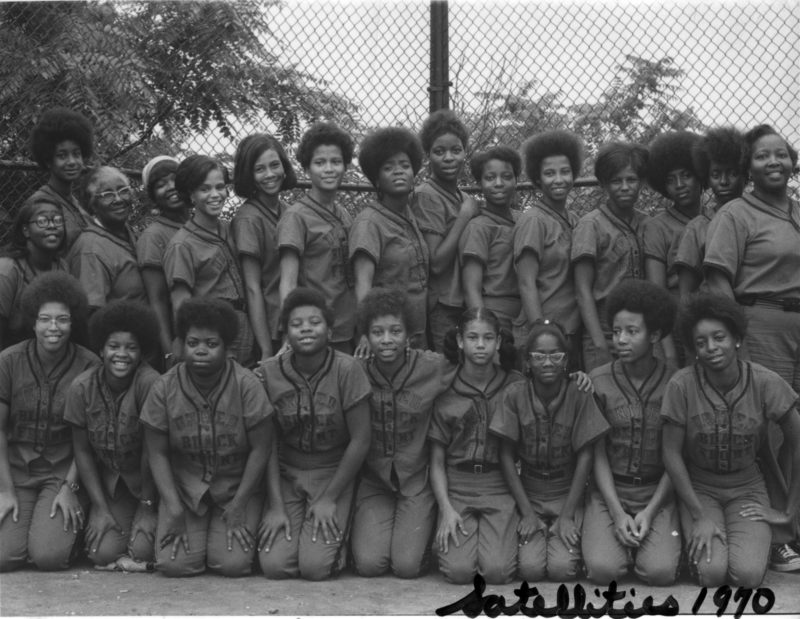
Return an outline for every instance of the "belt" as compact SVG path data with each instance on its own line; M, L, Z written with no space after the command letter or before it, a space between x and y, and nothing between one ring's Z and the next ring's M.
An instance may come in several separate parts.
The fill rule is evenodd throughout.
M524 467L522 471L523 475L526 476L542 480L555 480L564 478L566 474L566 470L557 470L547 471L534 469L530 467Z
M662 474L645 476L632 476L613 474L614 481L620 483L628 485L639 486L647 485L659 482L662 476Z
M740 305L748 306L752 306L756 305L775 309L779 309L786 312L800 313L800 299L785 299L765 297L749 296L743 296L736 299Z
M245 299L223 299L227 302L232 306L234 310L242 311L246 311L246 303Z
M450 466L456 470L476 474L482 474L501 470L499 463L484 463L478 464L467 462L461 462Z

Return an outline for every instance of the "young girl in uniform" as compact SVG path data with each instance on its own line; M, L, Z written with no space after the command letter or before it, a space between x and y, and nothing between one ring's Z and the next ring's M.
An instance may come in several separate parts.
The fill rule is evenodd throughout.
M259 559L264 576L271 579L298 578L321 580L337 575L344 563L355 480L370 445L369 397L371 390L366 375L355 359L329 346L332 319L324 297L317 291L300 287L291 292L282 306L281 323L290 349L285 353L269 359L258 366L264 387L275 410L278 448L274 449L268 468L268 496L259 530Z
M246 311L245 290L237 258L233 235L227 222L220 219L227 197L228 174L226 169L218 160L202 155L192 155L180 163L176 171L175 185L181 199L194 207L193 215L171 239L164 254L164 271L171 294L173 313L177 311L185 300L195 297L205 297L225 300L235 310L237 330L235 339L225 345L228 351L241 365L251 362L253 337Z
M581 169L584 152L583 143L577 135L566 131L556 130L541 133L527 140L522 148L527 176L542 195L520 216L515 229L513 241L513 256L523 310L514 321L514 341L526 343L531 324L546 317L556 320L566 330L570 362L576 367L580 364L580 314L576 297L570 258L573 231L578 218L566 209L567 198Z
M370 356L363 363L372 388L370 403L372 438L357 492L352 535L352 547L355 569L361 576L377 576L389 571L400 578L416 578L423 570L423 560L428 549L436 519L436 502L428 479L428 447L426 441L434 399L447 389L452 379L453 366L439 354L410 348L408 344L408 299L402 291L378 288L370 291L359 306L360 331L367 335L370 345Z
M646 216L635 209L640 189L647 174L647 149L635 144L612 142L601 147L595 163L595 175L607 195L608 201L580 219L573 232L571 258L574 270L575 289L584 329L583 338L583 364L587 372L611 360L613 348L610 324L606 320L606 300L611 290L623 280L629 278L644 279L644 257L642 243L642 227Z
M777 374L756 363L740 360L737 352L746 334L746 316L730 298L700 293L681 308L678 323L681 336L696 356L696 363L679 371L669 383L662 407L664 462L680 498L680 514L689 559L702 587L717 587L724 584L752 589L760 586L770 557L771 525L787 528L795 523L800 496L800 417L796 408L798 396ZM790 448L792 476L785 509L772 509L767 495L764 474L755 460L765 438L767 420L778 423ZM797 557L795 549L785 557L781 551L784 545L775 546L772 558L785 567L785 559Z
M662 287L666 287L675 298L679 298L678 276L675 264L675 257L680 239L688 223L700 213L703 188L703 180L693 165L692 150L700 140L700 136L687 131L675 131L659 135L649 144L648 182L654 189L672 202L669 206L656 216L646 219L643 229L646 279ZM683 365L683 351L679 344L668 334L656 349L668 362L678 367Z
M87 226L80 234L71 247L66 258L70 271L81 283L88 296L90 311L103 307L107 302L118 299L147 302L147 296L138 266L135 250L136 236L128 221L132 212L133 191L126 176L116 168L103 166L90 171L83 177L81 191L83 199L91 218Z
M408 327L410 345L415 348L426 348L427 296L429 265L428 246L409 207L415 177L421 167L423 156L422 146L414 134L400 126L375 130L360 143L359 164L363 173L377 190L377 200L369 203L356 217L349 238L350 254L354 271L356 298L360 302L371 288L380 287L401 289L407 293L411 310ZM370 349L365 333L361 334L358 352L362 354Z
M741 171L741 162L743 137L738 130L728 127L710 129L702 138L693 145L692 152L693 166L704 185L710 187L714 202L688 223L679 241L674 261L674 265L678 275L678 285L681 298L684 299L697 290L703 281L703 265L707 229L713 215L728 202L741 196L744 190L745 178Z
M99 362L94 353L72 342L82 329L87 313L87 300L79 282L65 272L49 272L36 277L23 293L21 304L26 326L32 330L32 338L17 344L0 353L0 571L11 571L32 563L41 570L62 570L68 568L78 531L83 528L85 497L79 496L78 473L74 460L71 427L63 419L66 391L75 377Z
M23 314L21 310L21 295L36 275L53 270L67 271L66 262L59 257L63 246L65 237L63 213L60 206L53 200L43 196L35 199L28 199L19 210L10 235L10 244L0 250L0 351L29 337L29 333L23 326Z
M86 548L89 559L96 565L107 565L126 555L140 562L152 562L154 558L157 492L144 455L143 430L139 423L140 413L150 389L159 374L143 360L158 346L158 325L154 312L142 304L125 301L114 301L100 309L92 317L89 328L92 343L103 363L80 374L72 383L67 391L64 419L72 425L73 444L78 473L91 502L86 529Z
M529 380L514 383L504 391L502 402L491 423L490 431L501 439L499 454L504 476L521 515L517 531L519 540L519 578L535 583L545 578L561 582L573 580L578 576L581 565L580 535L583 519L584 492L591 467L593 444L609 430L608 424L597 409L587 376L581 373L583 383L570 380L567 371L568 339L561 327L550 320L533 322L525 350ZM517 455L521 462L521 475L516 470Z
M237 335L236 314L230 304L218 299L194 298L183 302L177 309L176 331L183 345L183 360L154 382L141 413L150 468L160 496L155 540L156 569L168 576L191 576L209 570L231 577L250 575L256 550L256 533L263 502L264 473L273 442L272 410L257 377L230 358L227 350Z
M446 342L446 356L459 366L450 388L435 400L433 418L428 435L431 452L431 483L439 509L439 522L435 537L440 569L448 581L459 584L471 583L477 572L491 585L509 582L516 572L519 516L501 469L499 458L500 440L488 432L505 389L525 378L512 370L515 360L513 338L501 336L499 319L487 308L471 308L462 314L456 331L451 331ZM493 361L499 350L500 366Z
M308 287L321 292L332 311L330 344L335 348L349 354L353 351L356 303L348 247L348 236L352 223L351 215L336 202L338 189L352 160L354 148L352 138L333 123L315 123L303 136L297 151L297 159L309 178L311 189L283 213L278 224L278 240L280 248L280 300L282 304L290 292L298 286Z
M674 301L666 289L646 281L629 280L618 285L607 299L607 310L618 358L590 373L599 410L611 427L605 439L597 442L594 451L594 482L591 486L584 516L582 546L588 579L601 585L620 580L632 566L636 576L651 586L666 586L675 582L681 550L677 507L669 477L665 471L661 453L661 407L666 387L673 370L654 354L654 347L672 328L675 308Z
M136 254L141 275L150 305L156 313L160 334L159 338L162 360L157 366L159 369L172 367L179 349L176 342L173 346L173 314L169 290L164 272L164 253L169 242L189 217L189 207L181 198L175 187L175 174L179 163L176 158L161 155L150 159L142 171L142 183L150 200L157 209L159 213L140 235L136 243Z
M78 180L93 152L93 132L91 124L82 114L65 108L54 108L45 112L33 130L30 145L33 157L41 169L49 173L48 181L31 196L31 200L38 201L41 197L60 206L65 222L65 240L63 249L64 253L70 248L82 230L86 228L90 218L73 193Z
M515 196L517 180L521 171L520 155L510 147L496 146L473 157L471 161L471 173L481 187L485 203L481 207L480 214L470 221L459 241L459 256L466 307L486 307L498 317L502 329L511 332L513 320L517 318L521 310L520 293L513 265L513 237L516 223L519 213L511 209Z
M463 294L457 257L458 241L469 221L479 213L478 202L458 189L458 182L465 164L468 142L468 130L452 111L443 109L432 113L424 122L419 135L422 146L429 162L430 177L415 188L411 208L428 247L430 258L430 276L428 296L428 330L432 349L441 352L446 333L456 325L459 316L463 310Z
M234 186L236 193L245 200L233 218L232 229L240 260L247 298L248 315L262 361L280 350L280 337L278 327L280 307L280 254L278 242L278 221L288 206L279 198L280 193L296 186L296 176L283 148L275 138L266 134L258 133L246 137L237 148L235 159Z

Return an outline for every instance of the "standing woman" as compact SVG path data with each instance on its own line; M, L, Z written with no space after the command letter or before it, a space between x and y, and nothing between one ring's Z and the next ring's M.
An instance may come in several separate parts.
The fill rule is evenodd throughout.
M59 257L65 240L64 220L61 208L55 201L45 196L28 198L19 211L10 234L10 244L0 250L0 351L27 338L30 334L23 326L23 314L21 310L21 297L24 290L38 274L54 270L67 271L66 262Z
M156 314L160 333L159 340L164 363L158 364L159 369L171 367L177 350L173 350L173 315L169 291L164 271L164 255L169 242L189 217L189 207L180 197L175 186L175 175L178 165L178 160L168 156L157 156L149 161L144 167L142 173L142 182L151 201L158 210L158 215L140 235L136 243L137 260L148 299Z
M570 132L555 130L539 134L526 141L522 148L527 176L541 194L541 198L520 216L514 234L513 257L523 309L514 321L514 336L516 342L526 342L531 324L546 317L556 320L565 330L569 347L569 358L576 368L580 362L580 316L570 260L573 230L578 218L566 209L567 198L581 169L584 153L584 145L578 136Z
M246 200L232 220L232 231L239 255L246 293L249 318L262 361L280 350L279 320L280 306L280 254L278 240L278 221L288 206L279 198L280 192L294 188L296 184L296 176L283 148L275 138L266 134L258 133L246 137L237 148L235 159L234 184L235 193Z
M103 363L80 374L72 383L67 392L64 419L72 425L73 445L78 472L91 502L86 531L87 556L96 565L104 566L126 555L140 562L153 562L156 521L157 492L146 460L140 414L150 388L159 375L144 360L158 345L158 325L154 312L143 304L117 300L103 307L92 316L89 327L91 342Z
M693 165L702 183L711 189L715 204L701 210L701 213L689 222L680 238L674 262L678 277L678 285L681 298L685 299L693 292L697 291L703 281L703 264L705 253L706 233L711 219L722 206L742 195L746 178L741 169L743 137L738 130L728 127L710 129L702 138L693 145L692 152Z
M20 569L30 562L41 570L62 570L68 567L77 534L84 524L84 513L79 496L78 471L74 461L71 428L63 419L66 393L72 379L99 362L97 357L88 350L72 342L72 336L79 332L87 314L87 300L79 282L63 271L41 274L32 281L23 294L21 305L27 326L32 327L33 337L0 352L0 572Z
M93 129L88 120L80 113L64 108L52 108L44 113L32 132L31 139L31 149L34 159L41 168L49 174L47 183L38 189L30 198L36 202L41 197L60 206L65 220L65 243L63 249L66 253L83 229L87 227L90 217L72 193L87 161L93 154Z
M431 452L431 483L439 508L439 522L435 538L439 556L439 568L449 582L460 584L471 583L476 573L493 585L509 582L517 570L517 532L519 517L500 465L500 440L488 432L505 390L524 378L512 370L515 360L513 338L501 336L499 319L487 308L470 308L463 313L457 328L449 333L445 349L447 356L458 368L450 388L434 402L433 418L428 435ZM493 360L499 351L500 366Z
M426 348L427 294L429 267L428 246L409 207L410 200L414 187L414 179L421 167L423 156L422 146L414 134L400 126L376 130L367 136L360 145L359 164L364 174L377 190L377 200L370 202L356 217L349 238L350 254L354 272L356 297L359 304L372 287L397 288L406 292L411 308L408 327L411 348ZM365 352L370 348L365 334L361 334L357 352Z
M515 198L516 186L521 169L520 155L509 147L497 146L472 157L471 172L476 181L480 184L485 202L481 209L480 214L470 221L459 241L459 254L466 307L486 307L498 317L502 329L511 332L512 321L518 317L521 307L519 287L513 265L513 239L518 213L511 208Z
M370 446L369 381L355 359L329 346L331 314L321 293L307 288L297 288L289 294L282 307L281 322L290 349L287 353L270 358L259 366L264 387L276 413L277 447L273 451L267 473L268 497L259 531L259 559L264 576L271 579L298 578L322 580L338 574L345 560L355 479Z
M589 371L612 360L613 347L611 328L606 319L605 303L610 291L623 280L629 278L641 279L645 276L642 229L646 216L635 209L641 187L647 175L648 152L644 147L630 143L612 142L601 147L595 163L595 176L607 195L607 202L582 217L574 229L571 255L578 303L584 328L583 339L583 362L585 370Z
M666 287L675 298L679 298L678 276L675 259L680 239L688 223L700 214L703 185L702 178L694 168L692 150L700 140L700 136L686 131L675 131L658 136L649 144L648 182L657 191L672 202L663 212L646 220L643 229L646 279L659 286ZM664 338L658 351L670 363L678 367L683 365L683 351L670 335Z
M450 386L453 367L440 354L409 348L407 324L411 312L406 295L401 291L376 288L367 293L359 308L359 323L370 344L370 356L363 364L371 385L370 408L372 431L370 449L363 468L355 505L352 546L355 569L361 576L377 576L389 571L400 578L415 578L422 573L436 518L436 504L428 476L428 447L426 442L434 400Z
M580 532L583 521L584 493L591 467L594 442L608 431L609 425L599 413L591 392L591 382L583 387L568 379L567 368L569 364L567 336L558 324L548 320L533 323L525 349L529 380L514 383L505 390L502 403L491 423L490 431L501 439L500 464L521 516L517 531L519 539L519 577L534 583L545 578L562 582L576 579L581 567ZM517 455L521 463L521 473L516 472Z
M66 256L70 271L81 283L88 296L90 311L94 311L110 301L118 299L147 302L147 296L138 266L135 250L136 237L128 222L132 209L133 191L126 176L116 168L104 166L89 171L82 179L82 196L92 219L73 244Z
M235 310L237 330L234 340L226 343L226 350L241 364L248 364L251 360L253 337L246 312L245 289L237 259L233 236L228 223L220 219L227 197L228 178L226 169L218 160L202 155L193 155L181 162L176 170L175 185L181 199L194 207L193 215L171 239L164 254L164 270L171 296L172 308L175 315L185 300L196 296L224 300Z
M352 222L350 214L336 202L338 190L353 156L353 142L348 134L332 123L315 123L303 136L297 151L297 158L310 179L311 189L287 209L278 223L278 241L280 249L280 305L284 302L289 293L298 286L308 287L321 292L332 311L333 321L330 342L333 347L349 354L353 352L356 304L348 244L348 236Z
M753 589L760 586L767 568L772 538L770 524L785 528L794 526L800 499L800 417L796 408L798 396L777 374L756 363L739 360L738 350L745 336L747 321L742 309L729 298L701 293L681 307L678 324L682 338L696 355L697 363L679 371L669 383L662 407L664 462L680 498L681 523L687 543L687 553L700 584L705 587L717 587L725 584ZM768 420L779 424L790 449L792 474L786 510L770 508L764 477L756 459L765 439ZM797 554L790 546L791 555L783 552L784 545L773 548L774 568L785 570L782 559L789 556L797 562Z
M419 135L423 149L429 161L430 177L415 188L411 208L428 247L430 258L430 276L428 296L428 330L432 349L441 352L446 333L456 325L459 316L463 310L463 294L457 257L458 241L469 221L479 213L478 202L458 189L458 181L464 166L469 137L467 129L452 111L443 109L432 113L424 122Z
M231 578L251 574L256 549L256 529L263 502L264 473L273 442L271 408L257 377L230 358L227 350L237 335L236 314L230 304L217 299L192 298L177 307L176 331L183 345L183 360L154 382L141 413L150 468L160 496L156 534L156 569L168 576L189 576L204 572L206 568Z

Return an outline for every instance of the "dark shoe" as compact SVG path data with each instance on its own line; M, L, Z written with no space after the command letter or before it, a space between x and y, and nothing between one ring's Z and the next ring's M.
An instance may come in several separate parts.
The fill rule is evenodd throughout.
M779 545L774 545L771 550L770 563L769 568L774 571L785 572L800 571L800 554L796 548L796 544L792 543L787 543Z

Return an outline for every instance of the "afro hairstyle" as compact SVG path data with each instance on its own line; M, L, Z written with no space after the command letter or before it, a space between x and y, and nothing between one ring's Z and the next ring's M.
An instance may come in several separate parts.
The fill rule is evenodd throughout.
M376 130L367 135L360 144L358 161L362 171L369 181L376 187L380 168L389 158L399 153L405 153L409 158L414 176L418 173L421 167L424 154L420 141L414 133L402 127L389 127Z
M446 109L441 109L430 114L423 123L419 136L425 154L430 152L436 139L443 135L450 134L455 135L461 142L462 146L466 149L468 144L469 134L465 125L461 122L453 111Z
M531 182L536 186L541 180L541 167L545 158L553 156L566 156L569 161L574 178L578 178L584 158L584 144L579 136L566 130L551 130L534 135L525 141L522 148L526 174Z
M732 127L720 127L709 129L704 136L693 144L691 152L693 167L705 186L709 184L710 168L712 163L730 166L739 171L744 143L743 136L738 130Z
M594 173L600 185L608 185L613 177L628 167L632 169L639 179L643 179L647 176L649 155L647 148L638 144L615 141L607 143L600 147L594 166Z
M284 178L280 187L280 191L288 190L294 188L297 183L297 177L292 165L284 149L277 139L270 135L262 133L257 133L246 137L240 142L236 150L234 168L234 189L236 194L245 199L253 197L258 193L254 178L253 170L256 162L265 151L274 150L283 166Z
M69 310L73 325L73 330L78 329L85 330L85 324L88 313L88 301L87 296L80 282L68 273L61 271L49 271L35 277L22 293L20 305L26 330L32 328L43 304L54 302L64 304Z
M353 158L354 144L350 135L333 123L327 122L318 122L311 126L303 135L296 151L298 161L305 171L309 168L314 152L318 146L331 145L339 147L345 166L349 166Z
M0 250L0 256L7 256L15 258L22 258L26 256L28 252L27 245L28 239L24 232L24 228L29 225L32 218L39 205L44 204L56 206L60 214L62 211L61 205L53 198L51 198L44 194L37 192L26 200L20 208L12 226L9 236L9 243ZM64 247L66 242L66 233L62 227L62 240L57 251L61 251Z
M663 196L668 197L666 186L667 182L667 176L676 169L685 169L700 180L705 186L705 180L694 167L692 153L693 147L702 139L699 135L686 131L675 131L662 134L654 138L649 145L649 161L647 179L651 187Z
M675 317L676 307L675 302L666 288L647 281L632 278L624 280L611 291L606 301L606 312L608 324L613 324L614 317L621 311L626 311L642 315L649 334L660 332L661 340L671 333Z
M191 193L193 192L204 183L206 178L211 171L218 170L223 174L223 179L226 185L229 184L230 180L227 168L217 159L203 155L191 155L185 159L179 164L175 174L175 187L182 201L187 205L191 204Z
M320 309L327 326L330 327L333 325L333 314L324 297L319 291L310 288L302 287L298 287L291 291L287 296L283 303L279 319L281 328L284 333L288 333L288 327L289 321L292 311L299 307L311 306Z
M705 292L699 292L692 295L680 305L676 320L676 330L685 347L695 353L695 345L693 331L696 325L703 320L715 320L723 323L732 335L739 340L743 340L747 330L747 318L741 306L729 297Z
M491 160L498 160L506 162L510 164L517 180L520 175L522 165L520 155L513 149L507 146L498 145L476 154L471 158L470 165L470 171L476 182L480 183L481 181L484 166Z
M196 297L185 300L180 306L176 314L176 331L179 338L184 341L191 327L206 329L218 333L226 348L234 342L238 331L238 317L231 304L225 300L203 297Z
M388 288L373 288L365 295L358 308L358 323L361 333L368 334L371 323L376 319L385 316L398 316L406 329L410 323L411 309L407 295L402 289Z
M111 334L121 332L130 333L136 340L142 352L143 357L148 357L156 351L159 345L159 329L155 312L148 306L140 302L124 300L115 300L97 310L91 317L89 321L89 334L92 349L99 355Z
M744 135L744 143L741 164L742 174L749 179L750 162L753 154L753 148L757 140L768 135L775 135L781 138L785 143L789 154L793 169L796 173L798 160L798 151L782 136L770 125L766 124L761 124L747 131Z
M93 155L93 130L92 126L86 117L79 113L63 107L56 107L46 111L32 131L30 146L33 157L42 170L47 170L53 161L56 147L59 143L69 140L73 141L79 146L84 161L88 160Z

